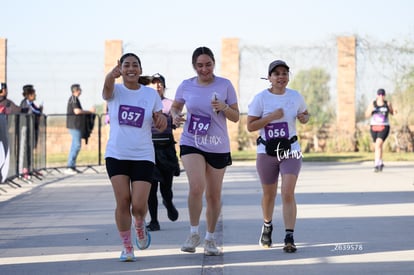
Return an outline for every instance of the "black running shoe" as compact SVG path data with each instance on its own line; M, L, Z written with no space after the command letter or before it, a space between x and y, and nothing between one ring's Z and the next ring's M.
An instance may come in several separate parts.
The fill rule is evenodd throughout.
M163 199L163 203L166 208L167 208L167 212L168 218L172 221L176 221L178 218L179 214L177 210L172 202L168 203L164 200Z
M160 226L158 221L153 222L152 220L147 226L147 230L150 231L158 231L160 230Z
M291 253L296 252L297 249L294 243L293 235L287 235L284 240L285 246L284 244L283 250L287 253Z
M273 226L267 226L263 225L262 227L262 231L260 239L259 244L260 245L265 248L270 248L272 245L272 234Z
M382 164L379 166L379 170L381 173L384 167L384 164Z
M381 171L382 170L380 166L375 166L374 168L374 172L376 172L376 173Z

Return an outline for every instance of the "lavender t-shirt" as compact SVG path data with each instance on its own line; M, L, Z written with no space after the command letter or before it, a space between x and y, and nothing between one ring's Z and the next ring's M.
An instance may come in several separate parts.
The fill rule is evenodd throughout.
M223 112L215 112L212 108L211 104L212 98L216 95L217 99L224 102L229 105L237 103L237 98L235 90L231 82L227 79L215 76L214 81L210 84L206 86L199 85L197 82L197 76L183 81L178 88L175 97L176 101L185 104L187 110L186 117L186 121L183 127L183 132L180 139L180 145L192 146L205 152L220 153L226 153L230 152L230 145L227 127L227 120Z

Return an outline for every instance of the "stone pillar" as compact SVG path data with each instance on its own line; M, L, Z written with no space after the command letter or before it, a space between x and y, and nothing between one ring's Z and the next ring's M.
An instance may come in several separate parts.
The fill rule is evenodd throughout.
M106 40L105 43L105 58L104 71L105 75L116 66L117 62L122 55L123 53L123 41L121 40ZM119 78L115 81L119 84L122 80L123 79Z
M105 49L104 54L105 58L104 63L104 75L105 75L115 67L118 61L122 55L123 53L123 41L121 40L106 40L105 43ZM102 122L103 127L104 131L101 131L101 140L103 140L105 145L107 141L109 136L109 125ZM122 81L122 77L118 77L115 82L117 83L121 83ZM107 110L107 106L105 101L103 108L103 109L104 114ZM101 162L101 158L99 161Z
M7 39L5 38L0 38L0 82L7 82Z
M337 64L337 137L341 141L337 144L342 144L338 150L343 151L355 151L356 147L356 141L355 137L356 131L356 83L356 38L352 36L350 37L337 37L337 44L338 57Z
M240 65L240 61L239 38L226 38L222 40L221 59L221 76L229 79L232 83L236 91L238 98L240 98L239 93L239 87ZM230 138L230 142L231 150L238 150L239 123L234 123L228 120L228 129Z

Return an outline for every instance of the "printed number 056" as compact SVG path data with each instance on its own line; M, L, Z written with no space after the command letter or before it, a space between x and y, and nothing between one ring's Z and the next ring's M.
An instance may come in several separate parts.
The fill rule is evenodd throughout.
M283 128L281 129L276 129L268 130L268 134L270 138L285 137L286 133L284 129Z

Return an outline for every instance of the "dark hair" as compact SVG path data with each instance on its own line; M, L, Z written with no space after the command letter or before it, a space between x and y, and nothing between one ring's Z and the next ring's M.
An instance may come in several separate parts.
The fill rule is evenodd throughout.
M35 89L34 89L33 85L29 84L25 85L23 87L23 96L25 97L30 94L34 94L35 93Z
M122 56L120 59L120 63L122 64L126 58L131 56L137 59L139 65L141 66L141 62L139 58L136 54L132 53L127 53L123 55Z
M381 88L377 90L377 95L385 95L386 93L384 89Z
M138 83L146 86L147 85L151 83L151 79L153 79L149 76L139 76Z
M71 85L71 91L74 92L76 90L81 90L80 85L81 84L75 84Z
M162 75L158 73L157 73L153 75L152 74L152 78L151 83L153 83L157 80L160 81L160 82L165 90L166 86L165 77Z
M200 55L206 54L207 55L215 62L214 54L213 53L209 48L205 47L198 47L198 48L194 50L192 57L192 62L193 66L195 66L197 59Z

